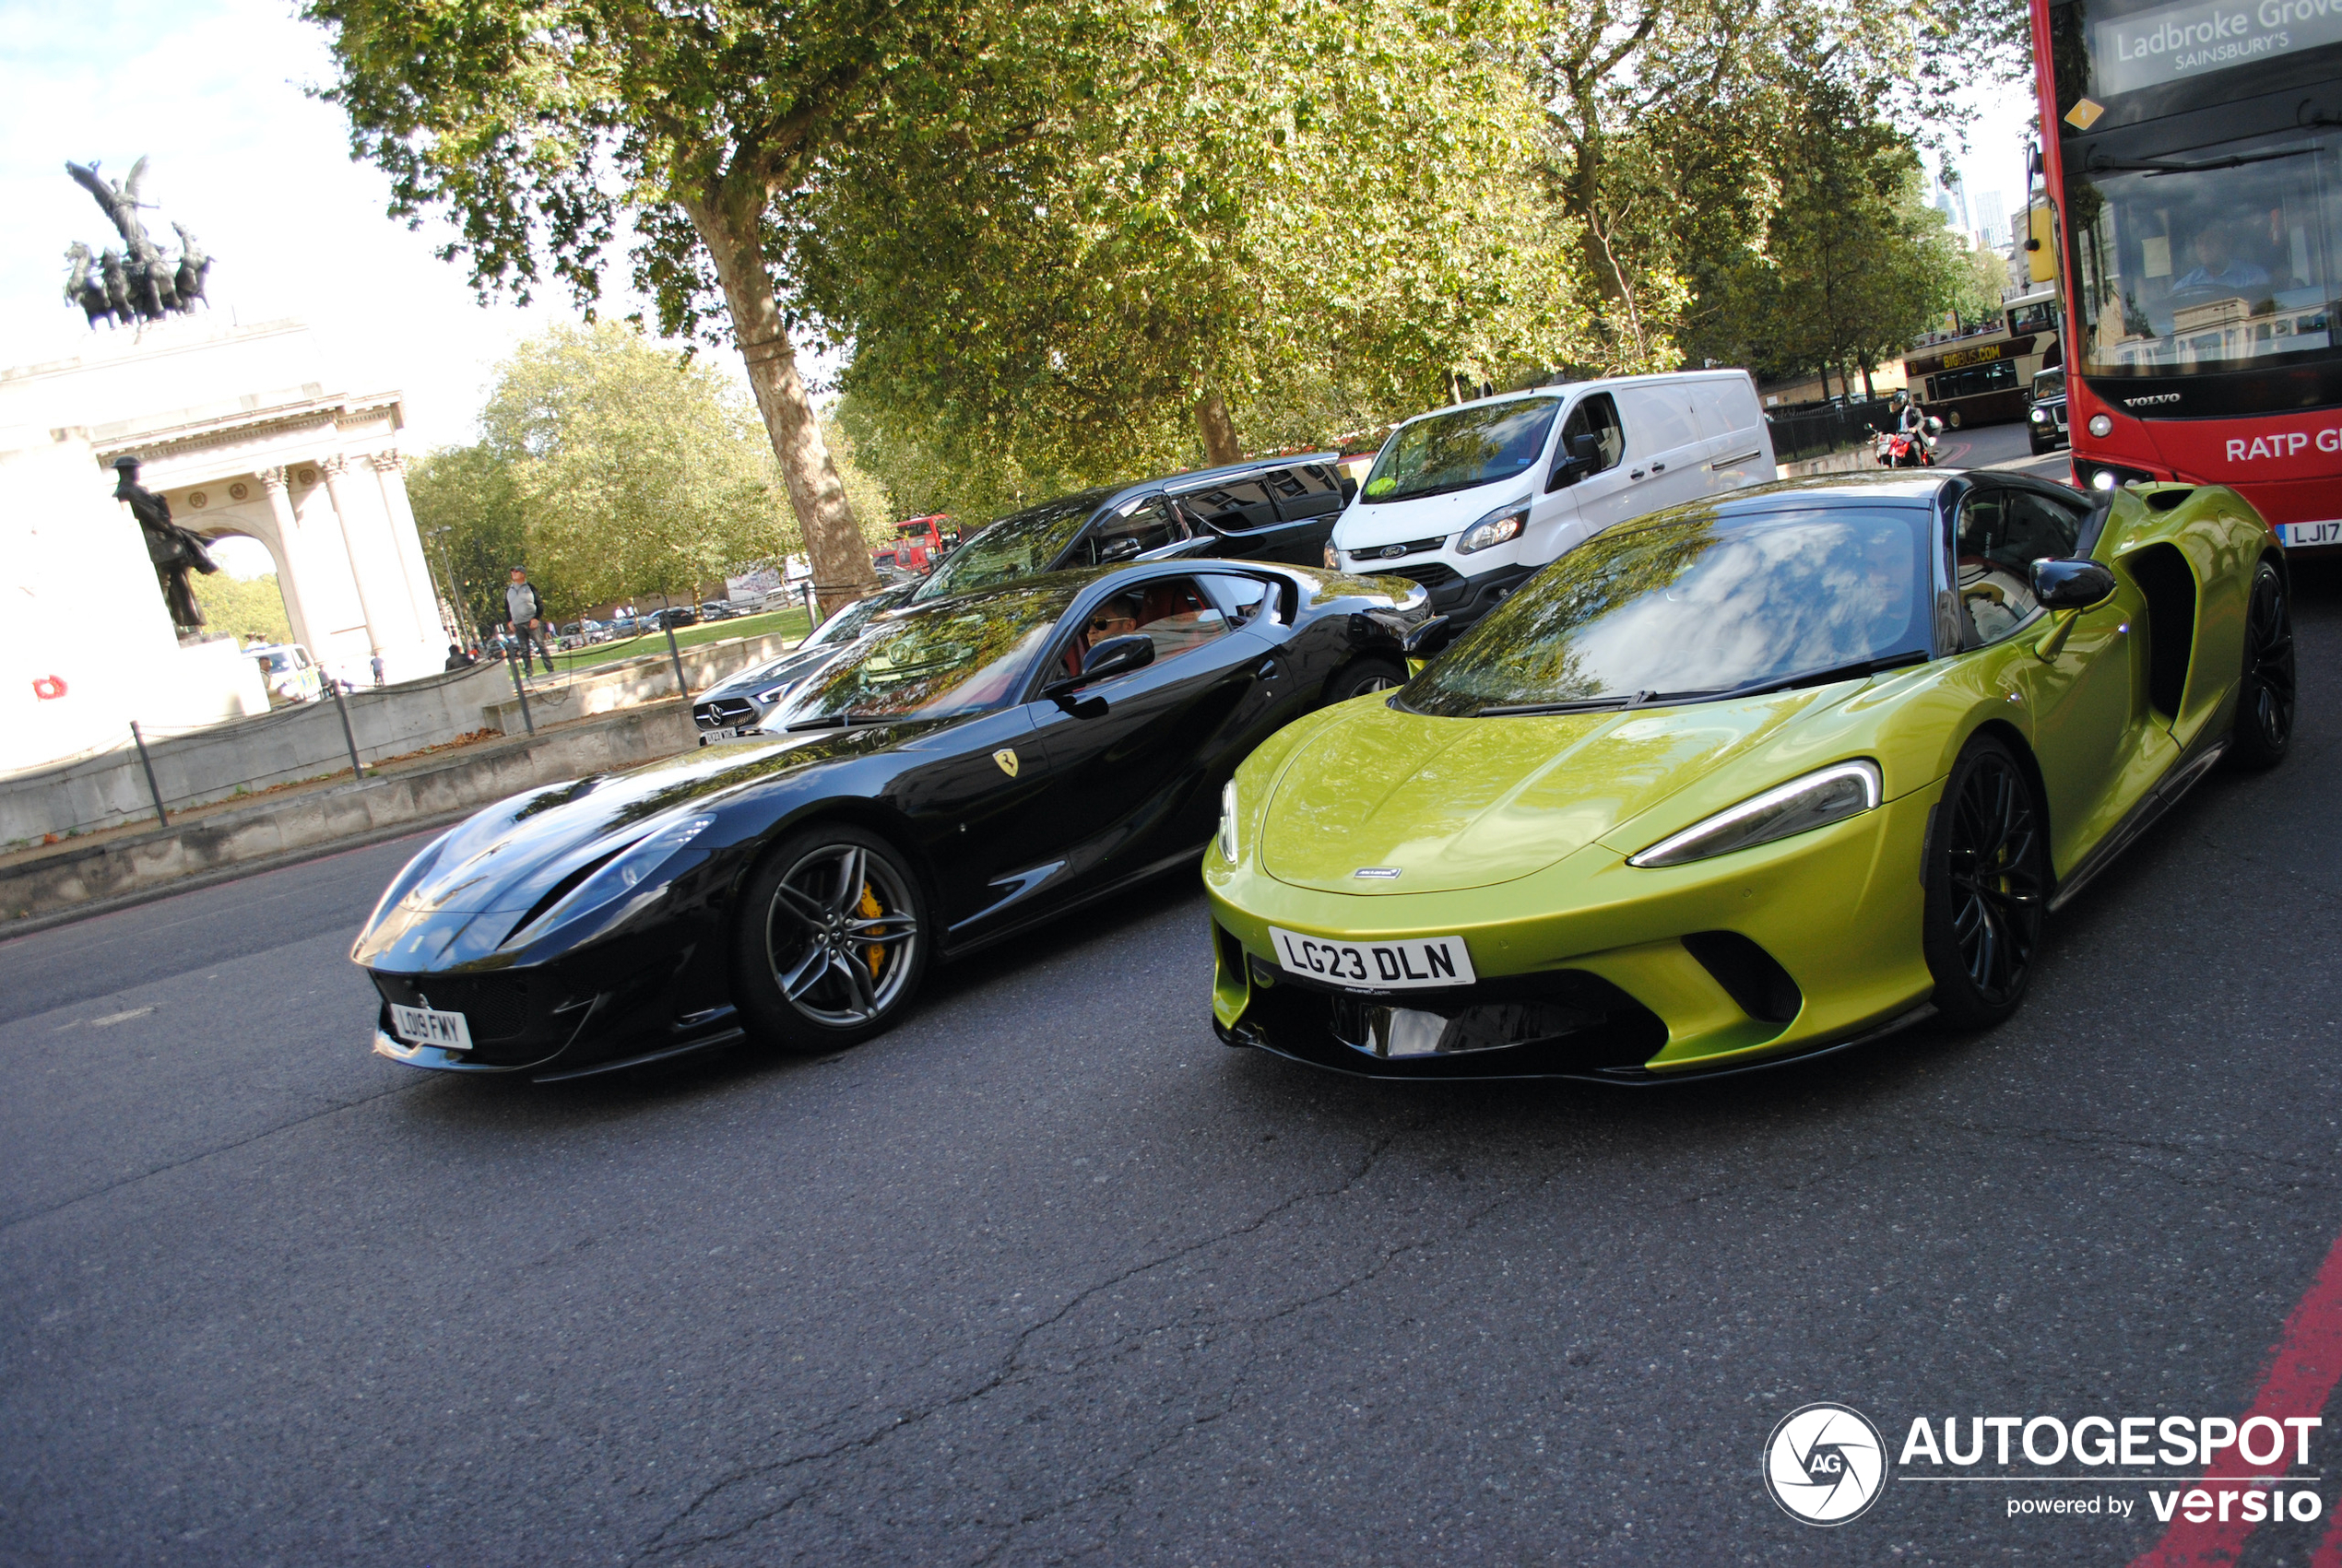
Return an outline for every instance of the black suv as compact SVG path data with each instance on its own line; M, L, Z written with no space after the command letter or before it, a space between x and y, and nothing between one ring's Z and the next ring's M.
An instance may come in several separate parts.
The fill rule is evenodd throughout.
M1014 578L1057 570L1139 560L1219 556L1322 567L1335 521L1355 492L1355 483L1338 470L1338 454L1320 452L1185 473L1124 486L1097 488L1053 499L993 522L952 552L912 594L912 602L923 602Z
M2028 415L2028 430L2031 452L2036 455L2068 446L2067 407L2063 369L2047 369L2035 373Z

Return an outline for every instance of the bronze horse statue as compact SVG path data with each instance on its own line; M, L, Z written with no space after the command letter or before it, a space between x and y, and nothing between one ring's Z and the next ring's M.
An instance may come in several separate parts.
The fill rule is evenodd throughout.
M174 223L182 249L175 261L156 245L139 216L141 187L148 161L142 156L121 183L102 177L96 160L87 167L67 161L66 171L92 195L123 238L123 251L106 250L93 261L88 247L77 242L66 252L70 271L66 290L67 301L83 309L93 331L101 318L113 326L160 321L173 313L191 313L197 301L207 301L207 273L213 260L185 226Z
M69 266L69 276L65 291L66 302L83 309L92 331L102 319L110 326L117 324L105 285L97 273L97 259L84 243L74 242L65 253Z

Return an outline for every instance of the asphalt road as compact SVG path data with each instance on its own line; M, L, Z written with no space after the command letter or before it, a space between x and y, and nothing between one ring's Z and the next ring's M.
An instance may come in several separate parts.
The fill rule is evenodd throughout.
M776 1062L745 1052L609 1081L540 1088L423 1077L367 1055L370 993L344 955L358 922L410 843L379 846L0 945L0 1559L12 1563L1224 1563L2126 1562L2159 1535L2139 1486L1890 1483L1868 1515L1833 1531L1793 1522L1759 1486L1758 1455L1780 1417L1814 1399L1854 1405L1898 1447L1913 1416L2244 1415L2265 1378L2333 1363L2334 1345L2270 1358L2342 1231L2334 919L2342 887L2331 804L2342 796L2342 574L2304 583L2301 742L2274 774L2217 773L2057 924L2028 1010L1990 1036L1925 1032L1769 1075L1676 1091L1361 1084L1218 1045L1208 1030L1202 900L1184 878L951 974L905 1028L834 1059ZM2008 1517L2010 1497L2128 1495L2135 1516ZM2329 1522L2256 1530L2245 1565L2309 1562Z

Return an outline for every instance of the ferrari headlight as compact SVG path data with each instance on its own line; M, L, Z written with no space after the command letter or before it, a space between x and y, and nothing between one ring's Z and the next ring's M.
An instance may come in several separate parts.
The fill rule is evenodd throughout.
M1628 858L1627 864L1639 867L1672 867L1769 843L1842 820L1878 807L1882 797L1881 775L1876 766L1868 760L1853 760L1834 765L1765 792L1664 839Z
M1522 500L1491 513L1460 535L1454 548L1459 555L1478 552L1518 537L1526 526L1531 502Z
M674 874L661 875L716 819L703 815L670 823L624 850L505 939L504 947L538 939L559 928L592 919L600 926L613 925L660 893ZM695 853L693 860L704 856L704 851Z
M1232 778L1224 787L1222 798L1222 811L1218 831L1218 847L1223 857L1231 864L1237 864L1239 855L1238 797L1237 786Z

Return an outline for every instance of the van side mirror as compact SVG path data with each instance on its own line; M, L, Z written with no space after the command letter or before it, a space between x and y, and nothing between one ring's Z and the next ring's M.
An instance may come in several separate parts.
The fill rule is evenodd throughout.
M1546 487L1547 493L1570 486L1601 467L1601 451L1599 438L1589 431L1568 438L1569 454L1555 466Z
M1337 468L1336 475L1342 504L1345 508L1354 501L1359 488L1356 480L1345 471Z

